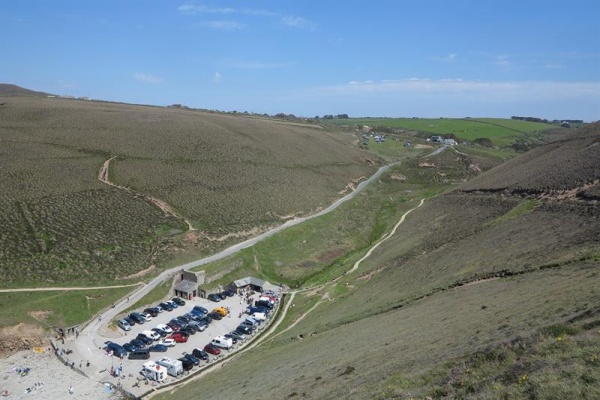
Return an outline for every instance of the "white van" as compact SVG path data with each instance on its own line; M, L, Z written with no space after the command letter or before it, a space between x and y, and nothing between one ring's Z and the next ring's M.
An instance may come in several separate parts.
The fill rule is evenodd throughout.
M158 382L164 382L167 376L167 368L166 368L151 361L144 364L141 372L143 376L151 380Z
M228 338L224 336L216 336L211 342L211 344L217 347L224 349L228 349L232 348L233 344L232 338Z

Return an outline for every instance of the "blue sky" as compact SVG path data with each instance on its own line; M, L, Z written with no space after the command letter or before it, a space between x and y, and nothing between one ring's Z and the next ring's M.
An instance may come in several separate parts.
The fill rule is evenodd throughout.
M499 1L422 0L268 1L86 1L52 1L6 0L0 6L0 26L3 34L0 43L0 81L46 92L122 102L162 105L178 103L197 108L304 116L345 113L354 116L423 117L508 117L515 115L594 121L600 118L600 3L595 0Z

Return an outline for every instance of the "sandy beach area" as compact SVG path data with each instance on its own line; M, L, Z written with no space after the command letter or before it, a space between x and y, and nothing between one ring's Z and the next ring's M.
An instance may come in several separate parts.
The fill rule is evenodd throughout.
M75 370L65 366L54 354L50 347L38 348L32 350L22 351L0 360L0 369L2 375L0 379L0 399L106 399L114 400L123 398L119 392L110 386L106 386L102 384L84 376ZM86 370L84 364L82 370Z

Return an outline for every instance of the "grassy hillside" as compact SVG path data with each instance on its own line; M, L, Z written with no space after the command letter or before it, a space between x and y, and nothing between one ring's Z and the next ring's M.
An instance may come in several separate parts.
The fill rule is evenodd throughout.
M598 397L600 337L596 329L600 324L597 287L600 282L597 271L600 266L600 212L596 202L578 194L596 191L599 181L585 183L583 179L565 196L559 192L563 180L548 178L562 166L550 163L552 153L560 149L573 160L588 151L600 138L600 124L585 133L592 143L577 139L539 148L533 156L516 158L509 174L500 168L490 170L459 189L435 197L413 212L392 238L381 245L354 273L343 276L342 280L296 296L287 323L299 320L291 329L280 328L278 336L200 380L157 398L194 399L200 391L206 398L310 398L314 399L433 398L593 398ZM507 188L514 176L526 176L519 187L529 189L525 198L520 191L484 191L488 181ZM569 164L569 176L588 177L587 162ZM535 189L542 185L552 189L539 194ZM527 175L527 171L541 171L543 166L548 173ZM416 207L417 197L407 201ZM349 268L355 259L340 267ZM599 170L598 157L592 159Z
M551 129L556 129L556 126L549 124L508 119L488 118L467 118L463 119L445 118L434 119L420 118L352 118L348 119L339 119L327 120L328 123L339 125L357 125L373 127L388 127L436 135L455 135L458 139L472 141L479 138L488 138L497 146L507 146L517 140L534 140L538 141L543 138L539 133Z
M0 270L3 286L72 284L78 285L139 279L134 274L156 264L159 269L176 256L198 257L298 215L310 213L331 203L350 182L359 181L374 172L379 161L370 154L355 147L353 135L300 124L284 124L267 120L186 110L51 98L0 97L0 181L4 183L0 199ZM98 175L103 162L112 157L108 177L112 182L132 190L115 188L99 182ZM168 203L176 214L166 214L148 200L150 196ZM189 232L183 218L189 220L197 231Z
M28 96L45 97L49 95L48 93L40 92L31 90L17 86L18 85L10 84L0 83L0 96Z

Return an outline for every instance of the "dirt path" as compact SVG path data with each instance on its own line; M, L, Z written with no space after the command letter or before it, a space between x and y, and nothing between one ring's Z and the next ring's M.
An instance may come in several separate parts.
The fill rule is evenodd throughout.
M85 287L61 287L27 288L4 289L0 289L0 293L21 292L49 291L73 291L94 290L109 289L129 287L139 286L145 284L142 282L132 284L124 285L107 286Z
M109 181L109 166L111 161L117 157L115 156L104 162L100 170L98 175L98 179L102 182L106 184L119 189L128 191L136 194L142 196L152 203L158 207L164 212L176 218L184 221L188 226L188 231L194 231L198 229L194 228L190 221L182 216L177 214L172 208L169 204L162 200L149 196L126 187L120 186L114 183Z

